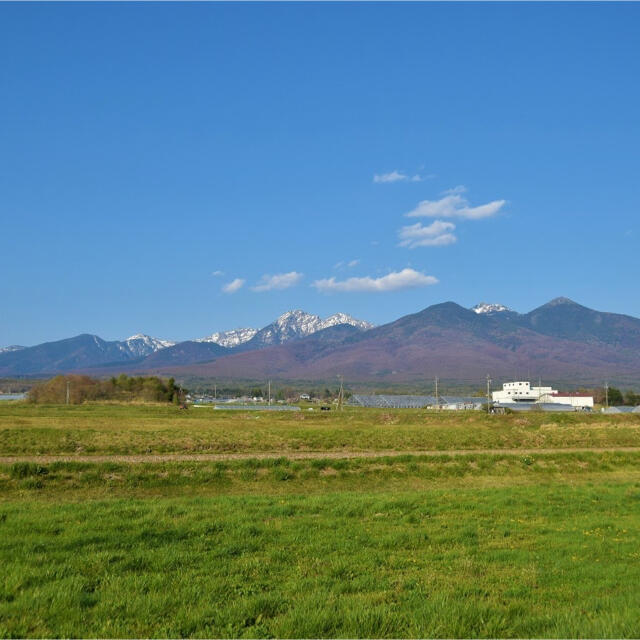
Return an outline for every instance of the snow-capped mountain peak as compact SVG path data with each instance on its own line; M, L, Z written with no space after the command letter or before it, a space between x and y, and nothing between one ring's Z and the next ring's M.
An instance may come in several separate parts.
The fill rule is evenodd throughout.
M488 314L495 313L508 312L512 310L507 307L498 303L490 303L480 302L475 306L471 309L477 314Z
M297 333L305 335L314 332L316 326L321 322L321 318L316 315L308 313L302 310L296 309L285 313L278 317L274 324L280 328L292 330Z
M348 324L354 326L363 330L367 330L373 328L373 324L367 321L359 320L347 314L338 312L321 321L321 329L322 329L341 324Z
M206 337L195 340L199 342L213 342L225 347L235 347L250 341L255 337L258 343L264 345L281 344L290 340L305 337L323 329L342 324L349 324L362 330L370 329L374 326L369 322L358 320L347 314L337 313L324 319L317 315L308 313L299 309L295 309L286 312L279 316L274 322L259 330L251 328L242 328L214 333Z
M175 342L160 339L151 337L145 334L138 333L127 338L124 342L143 342L151 346L157 346L163 348L175 345Z
M278 317L276 321L258 332L257 337L262 344L281 344L290 340L305 337L323 329L341 324L350 324L361 329L371 328L372 324L358 320L346 314L338 313L324 319L317 315L308 313L302 310L297 309L285 313Z
M196 342L212 342L224 347L235 347L252 339L259 330L252 328L240 328L232 330L220 332L216 332L204 338L197 339Z
M119 347L121 351L128 353L133 357L142 357L176 344L173 342L151 337L145 334L136 334L119 343Z

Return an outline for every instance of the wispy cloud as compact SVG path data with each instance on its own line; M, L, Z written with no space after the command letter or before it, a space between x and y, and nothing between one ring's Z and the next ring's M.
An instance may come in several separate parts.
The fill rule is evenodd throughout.
M406 182L421 182L424 178L418 174L410 175L397 170L390 171L392 172L381 174L375 174L373 178L373 183L383 183ZM432 176L425 176L428 178Z
M352 259L354 260L346 261L340 261L335 264L333 268L337 270L340 270L346 268L352 268L356 266L361 263L360 259Z
M211 275L215 277L219 277L223 275L224 275L224 271L220 270L213 271Z
M263 275L257 285L253 286L251 289L256 292L261 292L273 290L279 290L286 289L298 283L302 278L304 274L294 271L291 272L272 275L267 274Z
M412 288L422 287L435 284L439 281L433 276L427 275L410 268L406 268L398 272L392 272L379 278L365 277L354 277L338 282L335 277L317 280L312 285L319 291L324 293L375 292L388 292Z
M373 183L391 183L401 181L408 181L408 176L396 170L392 171L393 172L382 174L375 174L373 178Z
M436 200L425 200L420 202L415 209L405 214L408 217L417 217L450 218L472 219L476 220L490 217L496 215L503 207L506 203L506 200L497 200L481 205L475 207L471 207L468 200L462 195L466 190L463 186L459 186L447 191L442 199Z
M240 278L236 278L222 287L222 291L225 293L230 294L234 293L241 289L245 283L245 280Z
M399 241L399 246L409 248L446 246L457 242L457 237L451 232L456 229L454 223L437 220L429 225L425 226L418 222L417 224L402 227L398 232Z
M457 186L446 190L442 192L442 195L452 195L465 193L467 192L467 188L463 185L459 185Z

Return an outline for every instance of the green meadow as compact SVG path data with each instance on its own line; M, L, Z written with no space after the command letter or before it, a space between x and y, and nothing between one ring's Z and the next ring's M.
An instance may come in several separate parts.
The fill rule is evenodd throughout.
M412 410L386 410L349 408L342 412L259 412L215 411L209 408L180 411L171 405L119 405L97 404L57 406L0 403L0 456L35 455L86 455L270 453L369 451L471 450L476 449L592 447L640 447L640 414L614 415L558 414L536 413L489 416L481 412L443 412Z
M640 620L640 416L434 414L421 411L346 410L342 413L257 414L149 406L91 405L73 407L13 405L0 409L0 637L637 637ZM241 459L158 461L155 454L226 453L245 456ZM349 457L348 453L379 452L378 457ZM141 456L136 463L117 458L129 453ZM313 458L291 457L304 452L315 453Z

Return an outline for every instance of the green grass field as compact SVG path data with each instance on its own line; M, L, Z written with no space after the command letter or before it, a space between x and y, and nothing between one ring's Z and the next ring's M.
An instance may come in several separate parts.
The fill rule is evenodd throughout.
M349 410L341 414L243 414L149 406L44 407L8 405L0 407L0 622L1 637L471 637L635 637L640 626L640 450L640 416L434 414L418 411ZM244 459L157 461L156 453L246 453ZM387 452L397 455L352 458L348 452ZM302 452L326 453L326 457L290 458ZM141 462L125 462L117 457L137 453Z
M8 404L0 407L0 456L57 454L62 455L95 455L233 453L274 453L358 451L417 451L426 450L583 447L640 447L640 414L604 415L530 413L525 415L489 416L481 412L431 412L416 410L347 409L343 412L319 412L279 413L220 411L204 408L183 412L170 405L109 405L47 406Z

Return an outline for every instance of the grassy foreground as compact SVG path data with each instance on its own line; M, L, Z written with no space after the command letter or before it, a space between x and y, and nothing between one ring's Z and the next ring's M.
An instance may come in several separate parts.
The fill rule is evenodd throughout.
M0 463L0 637L637 637L640 617L640 451L602 451L606 448L637 446L640 421L636 416L494 416L492 420L477 414L430 415L423 412L353 410L341 416L256 416L252 414L172 413L164 408L105 406L33 408L16 405L0 409L0 457L20 453L36 456L29 462ZM153 462L153 453L164 447L173 452L190 451L195 442L214 451L228 450L247 454L282 449L283 456L269 459ZM39 462L36 454L79 453L68 444L70 439L97 454L138 452L150 454L146 462ZM400 450L408 453L396 457L334 459L330 453L343 450ZM529 448L592 447L592 452L513 452L524 441ZM448 455L445 449L489 448L491 442L505 452ZM285 453L302 450L327 451L327 458L292 460ZM444 451L437 456L409 453L422 448Z
M0 561L4 567L0 595L0 633L5 636L101 636L392 637L547 636L616 637L637 635L640 606L636 591L640 576L639 528L640 483L586 485L367 494L353 491L311 496L234 496L104 500L57 505L53 502L11 502L1 505Z

